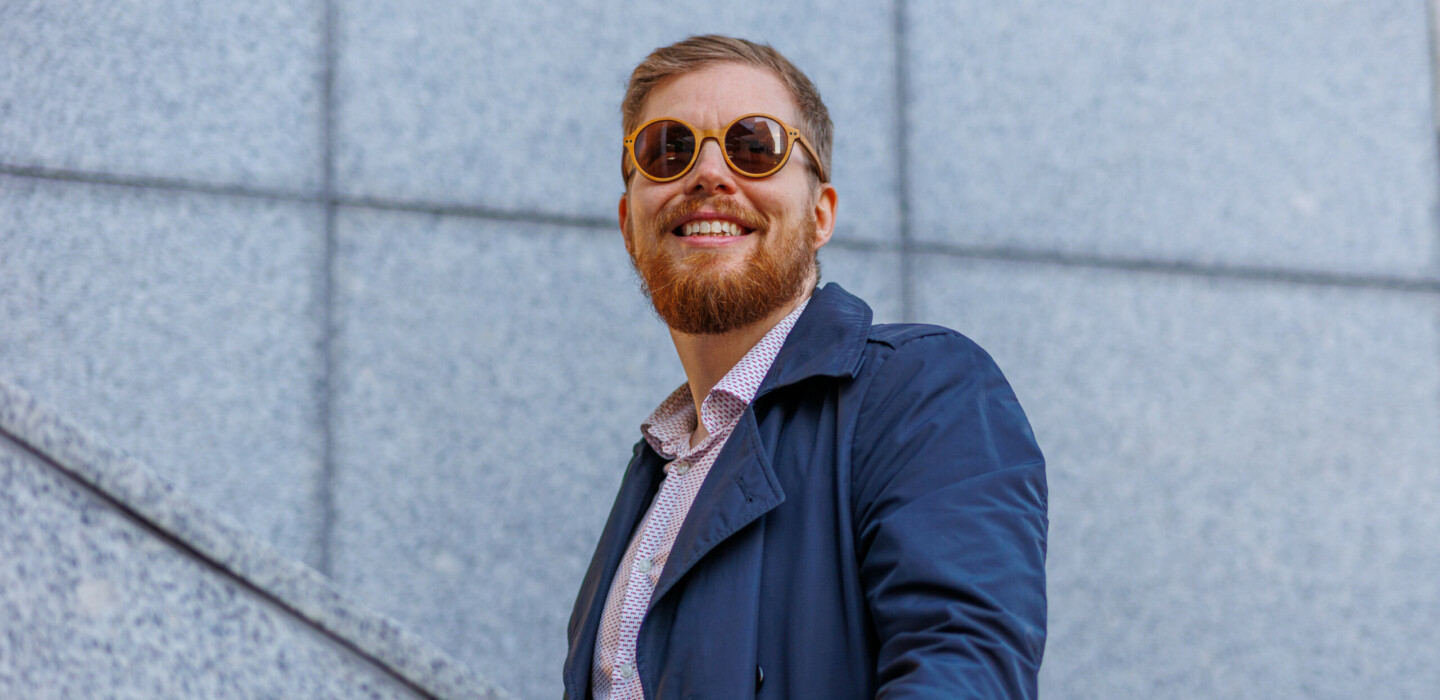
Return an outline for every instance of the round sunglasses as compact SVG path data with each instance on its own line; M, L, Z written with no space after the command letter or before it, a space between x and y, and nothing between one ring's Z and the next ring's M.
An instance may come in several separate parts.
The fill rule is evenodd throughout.
M684 176L698 159L698 154L705 140L713 138L720 144L725 161L732 170L746 177L763 178L772 175L784 166L797 142L805 149L822 182L828 182L814 150L800 132L772 116L763 114L750 114L738 118L720 129L700 130L681 120L673 118L657 118L644 123L624 139L624 147L629 159L646 178L656 182L668 182Z

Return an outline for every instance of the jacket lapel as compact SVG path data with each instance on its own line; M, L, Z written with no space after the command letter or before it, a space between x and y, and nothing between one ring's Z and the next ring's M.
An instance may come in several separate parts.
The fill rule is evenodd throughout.
M711 468L679 532L650 602L650 609L708 553L721 542L785 501L785 496L760 437L752 400ZM755 399L781 387L816 376L855 376L872 321L872 312L866 304L833 283L817 291L796 324L760 386Z
M761 442L753 410L747 408L711 467L677 536L650 602L651 609L696 563L721 542L782 503L786 499Z
M718 544L784 502L785 496L761 441L753 408L747 408L710 470L675 541L650 602L651 610L675 584ZM658 491L664 460L642 440L629 468L577 598L571 621L571 642L563 675L569 698L585 698L598 628L609 588L636 526ZM855 376L873 317L869 307L834 283L817 291L794 328L759 389L756 398L787 385L816 376Z
M564 671L564 680L568 697L585 699L595 643L601 616L615 574L637 524L658 491L664 460L642 440L637 446L579 592L571 619L570 640Z

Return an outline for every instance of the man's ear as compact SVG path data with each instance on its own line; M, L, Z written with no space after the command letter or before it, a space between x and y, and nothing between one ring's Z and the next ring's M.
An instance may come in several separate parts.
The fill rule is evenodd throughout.
M838 194L835 188L828 183L822 183L817 191L814 212L816 224L815 239L812 244L813 249L817 251L829 242L834 231Z
M628 226L628 191L621 194L618 204L618 221L624 243L627 251L633 257L634 251L632 238L630 230Z

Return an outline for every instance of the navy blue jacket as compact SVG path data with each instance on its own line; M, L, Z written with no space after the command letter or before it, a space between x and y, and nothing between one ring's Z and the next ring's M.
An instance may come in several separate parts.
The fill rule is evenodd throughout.
M1043 458L1016 397L989 355L952 329L910 324L871 326L872 313L865 303L832 283L815 293L703 483L659 580L638 638L637 666L647 699L1034 698L1044 645L1047 493ZM564 680L568 699L588 698L593 648L606 596L629 540L663 480L663 460L643 439L637 445L572 612Z

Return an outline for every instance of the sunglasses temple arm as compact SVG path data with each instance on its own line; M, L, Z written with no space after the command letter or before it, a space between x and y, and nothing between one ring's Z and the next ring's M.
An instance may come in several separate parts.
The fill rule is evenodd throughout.
M828 175L824 170L818 157L806 138L802 135L797 135L796 140L803 148L811 161L816 171L819 175L822 183L829 181Z

